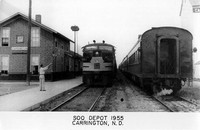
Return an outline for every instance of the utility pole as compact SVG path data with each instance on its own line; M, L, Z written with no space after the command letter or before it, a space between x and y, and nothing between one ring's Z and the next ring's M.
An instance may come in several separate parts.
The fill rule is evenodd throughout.
M32 6L32 0L29 0L29 12L28 27L28 36L27 51L27 78L26 76L27 85L30 86L30 75L31 77L30 72L30 59L31 45L31 14L32 8L31 10Z

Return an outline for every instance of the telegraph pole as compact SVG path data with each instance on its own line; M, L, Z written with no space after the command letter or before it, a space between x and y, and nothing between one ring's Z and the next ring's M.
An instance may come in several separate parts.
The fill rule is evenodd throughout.
M32 0L29 0L29 12L28 27L28 36L27 51L27 78L26 76L27 85L30 86L30 75L31 77L30 72L30 59L31 45L31 14L32 8L31 10L32 6Z

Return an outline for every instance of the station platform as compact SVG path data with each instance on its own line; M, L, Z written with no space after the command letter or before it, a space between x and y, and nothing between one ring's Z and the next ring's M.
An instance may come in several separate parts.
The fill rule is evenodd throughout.
M28 89L24 89L20 91L12 93L7 94L0 96L0 111L28 111L32 109L34 108L32 107L38 107L40 103L48 100L54 97L59 94L68 90L81 84L82 82L82 77L75 77L77 78L51 82L47 82L45 83L45 87L46 91L40 91L39 85L40 84L35 82L32 84L35 84ZM20 85L19 83L15 85L15 83L13 82L9 84L11 85L10 86L18 86ZM22 82L21 85L21 86L23 86ZM30 86L25 86L28 87Z

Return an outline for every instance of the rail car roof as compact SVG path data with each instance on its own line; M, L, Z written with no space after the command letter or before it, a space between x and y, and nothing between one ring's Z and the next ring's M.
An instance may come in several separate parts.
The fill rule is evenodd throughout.
M174 29L181 30L189 33L192 37L193 39L193 37L192 33L187 30L182 28L169 26L164 26L166 27L153 27L150 29L144 32L142 35L146 34L151 31L162 29L166 29L164 28L169 29L171 29L169 28Z

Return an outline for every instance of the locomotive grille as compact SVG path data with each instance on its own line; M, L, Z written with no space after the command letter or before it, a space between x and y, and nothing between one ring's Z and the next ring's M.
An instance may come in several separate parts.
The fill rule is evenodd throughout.
M94 63L94 69L100 69L100 63Z

